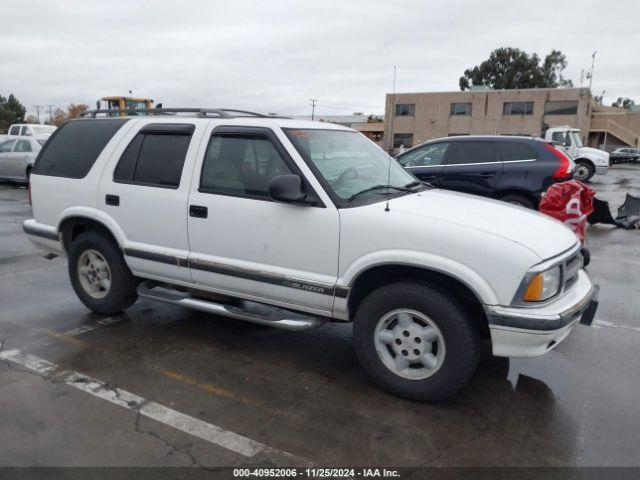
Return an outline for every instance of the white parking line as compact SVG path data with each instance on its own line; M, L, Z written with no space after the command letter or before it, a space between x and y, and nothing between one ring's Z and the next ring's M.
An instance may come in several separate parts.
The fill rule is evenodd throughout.
M591 325L595 328L600 328L604 327L615 328L631 331L640 332L640 327L621 324L617 324L613 322L608 321L599 319L595 319Z
M0 352L0 359L5 360L24 367L43 376L50 376L54 374L58 377L63 378L62 382L72 387L122 407L137 412L141 415L150 418L188 434L237 453L247 457L253 457L260 453L275 454L293 458L291 454L270 448L261 443L182 413L121 389L108 386L103 382L86 376L79 373L61 370L58 365L15 349Z
M76 328L63 333L68 336L76 336L101 328L122 321L122 317L112 318L114 317L107 317L109 318L102 319L91 325L87 325Z

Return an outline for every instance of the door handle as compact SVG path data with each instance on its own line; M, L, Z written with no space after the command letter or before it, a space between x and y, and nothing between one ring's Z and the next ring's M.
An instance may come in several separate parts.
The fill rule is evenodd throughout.
M495 176L495 172L483 172L482 174L481 172L481 177L485 178L489 178Z
M208 214L208 208L204 206L194 205L190 205L189 210L189 214L191 217L200 218L207 218Z
M120 200L119 196L110 194L106 194L105 197L105 204L108 205L115 206L119 206L120 202Z
M436 179L437 176L435 175L419 175L419 178L426 180L431 180Z

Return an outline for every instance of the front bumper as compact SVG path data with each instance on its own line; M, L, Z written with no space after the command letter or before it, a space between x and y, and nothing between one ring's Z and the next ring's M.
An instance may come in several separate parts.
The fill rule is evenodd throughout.
M597 307L598 287L592 284L587 274L583 270L578 273L579 278L575 285L560 298L544 306L538 307L522 307L484 306L489 324L494 355L508 357L530 357L542 355L556 346L569 335L578 322L588 325L592 323Z
M595 168L595 173L600 175L604 175L608 172L609 168L609 165L599 165L601 166L596 165Z

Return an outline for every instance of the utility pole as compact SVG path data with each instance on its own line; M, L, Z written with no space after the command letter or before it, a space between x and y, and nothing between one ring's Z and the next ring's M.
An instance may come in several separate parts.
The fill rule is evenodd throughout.
M311 120L314 121L315 107L317 103L317 99L310 99L310 105L312 109L311 116Z
M40 109L44 106L40 105L34 105L34 107L36 110L37 115L38 123L40 123Z
M50 104L47 105L47 106L49 110L49 122L51 125L52 117L52 109L54 105Z
M597 51L594 51L592 55L592 62L591 71L589 77L589 88L591 91L593 76L594 69L595 57Z

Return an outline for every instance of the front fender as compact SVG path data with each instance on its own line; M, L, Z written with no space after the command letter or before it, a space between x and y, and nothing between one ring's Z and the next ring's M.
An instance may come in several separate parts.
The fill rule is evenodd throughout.
M495 305L500 303L497 293L493 290L488 281L470 267L450 258L420 251L404 250L397 250L382 250L368 253L358 258L349 265L342 275L338 278L337 285L343 287L348 288L360 274L371 268L383 265L395 265L410 266L438 272L454 278L469 287L483 304Z

